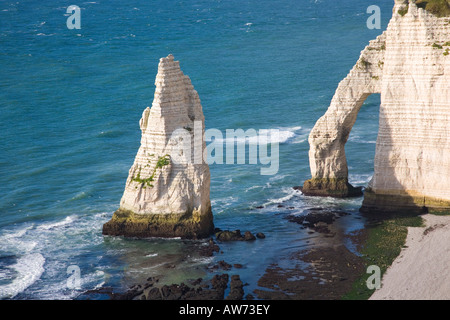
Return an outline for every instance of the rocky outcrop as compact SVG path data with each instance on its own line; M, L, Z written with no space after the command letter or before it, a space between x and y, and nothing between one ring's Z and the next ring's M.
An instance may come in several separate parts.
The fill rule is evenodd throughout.
M190 285L183 283L179 284L163 285L158 284L159 278L150 277L146 283L133 286L124 294L113 297L114 299L129 300L225 300L241 300L243 297L243 285L239 275L232 275L230 283L230 292L225 299L225 292L228 286L229 278L229 274L215 274L209 281L199 278L195 280L191 281Z
M309 228L314 231L321 233L330 234L331 237L329 226L341 217L349 214L344 211L329 210L321 208L312 208L308 210L307 209L306 214L297 215L293 214L285 217L288 221L296 223L302 225L302 228Z
M152 107L144 110L140 123L142 133L141 144L129 173L124 193L120 202L120 207L114 214L111 220L103 226L103 235L121 235L133 237L167 237L200 238L213 234L214 228L209 194L210 190L210 174L208 164L204 161L202 152L206 147L203 139L204 127L204 117L198 94L194 89L188 76L183 75L178 62L170 55L166 58L161 58L155 83L156 87Z
M233 231L216 229L215 235L217 240L220 241L249 241L256 240L256 237L249 231L245 231L244 235L242 235L240 230L235 230ZM262 233L258 233L260 236L257 238L263 238L265 237Z
M380 92L383 74L384 58L386 47L386 35L384 33L369 44L362 52L359 59L346 78L341 81L326 113L316 123L309 136L310 149L309 154L312 179L305 181L302 192L309 195L342 197L362 195L361 189L355 188L348 183L348 168L344 148L359 111L366 98L373 93Z
M309 136L310 150L309 154L312 179L305 182L302 191L305 195L316 195L346 197L360 194L348 182L348 171L344 147L362 104L370 94L381 93L379 128L374 165L374 175L364 193L363 211L434 210L450 209L450 186L446 178L450 175L450 17L438 17L415 5L414 1L396 0L391 20L386 31L374 40L362 51L359 59L348 75L339 85L327 111L317 122Z

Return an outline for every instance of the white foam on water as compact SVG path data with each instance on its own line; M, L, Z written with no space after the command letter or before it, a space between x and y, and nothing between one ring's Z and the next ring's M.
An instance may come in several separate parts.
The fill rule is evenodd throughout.
M94 290L102 287L105 283L105 273L100 270L96 270L93 272L87 274L83 274L83 270L81 270L79 288L72 288L68 286L68 278L64 278L61 281L53 282L44 288L44 290L38 290L39 300L68 300L76 298L80 294L87 289L92 289Z
M24 254L29 253L37 246L37 242L33 240L24 241L23 239L31 229L35 228L32 224L21 229L8 231L0 236L1 252L8 252L16 254Z
M101 270L95 270L95 271L82 277L81 280L81 287L91 287L98 288L102 286L105 282L104 280L105 276L105 272ZM92 283L96 283L94 282L98 282L96 285L92 285Z
M246 189L245 190L244 192L248 192L254 189L263 188L263 186L252 186Z
M36 229L43 230L49 230L60 227L65 226L72 223L76 220L76 216L69 216L64 219L64 220L57 222L53 223L43 224L37 227Z
M214 261L214 257L196 257L191 259L191 262L197 264L208 264L213 262Z
M82 220L78 215L71 215L57 220L28 223L4 229L0 232L0 255L5 256L13 256L18 258L7 265L3 265L1 274L2 284L0 288L0 298L13 298L40 279L44 271L46 276L39 288L33 286L33 290L26 296L35 299L70 299L80 293L68 291L66 282L67 278L66 270L60 265L73 258L70 252L78 252L102 242L103 238L99 232L102 223L109 214L105 213L100 213L93 215L85 215ZM86 288L90 288L105 280L102 272L93 274L84 267L84 261L79 261L82 271L82 282ZM72 262L77 264L76 260Z
M6 241L10 239L19 238L23 236L29 230L33 228L33 226L32 225L21 229L12 231L7 233L0 237L0 239L3 241L1 242Z
M158 253L154 253L150 254L144 256L146 257L154 257L158 256Z
M365 140L361 137L358 135L351 135L348 140L348 141L360 143L371 144L376 144L376 140Z
M290 175L277 174L279 175L275 175L269 178L269 181L278 181L282 180Z
M237 137L233 136L229 137L224 133L225 139L217 138L215 141L218 143L231 143L258 144L260 145L265 144L276 143L281 144L286 143L295 138L298 134L298 132L303 128L300 126L293 127L282 127L271 129L256 130L256 136L251 136ZM245 132L248 130L244 130L244 134Z
M291 143L298 144L302 143L308 140L306 139L308 138L304 138L298 137Z
M278 129L268 129L267 134L263 134L259 136L258 140L254 139L253 143L265 144L274 143L280 143L278 144L286 143L287 141L295 136L295 132L286 130L282 131L278 131ZM253 142L248 142L251 143Z
M69 200L79 200L83 199L87 197L87 193L83 191L78 193Z
M161 263L150 266L145 267L146 270L157 269L155 268L161 267L167 265L167 262L162 262L164 263Z
M0 287L0 298L12 298L23 291L30 286L37 280L39 279L44 271L44 267L45 259L40 253L33 253L20 257L15 264L8 267L12 269L17 272L17 276L13 280L11 283L1 286Z
M362 184L367 185L370 180L371 180L372 176L372 174L349 174L349 182L352 184L356 184L360 185Z
M212 207L218 207L216 208L224 207L228 207L237 201L236 197L230 196L229 197L216 199L211 199L211 203Z
M282 191L285 195L281 197L277 198L268 199L268 201L262 205L264 206L262 207L267 207L267 206L276 204L280 204L284 202L288 201L295 197L299 195L300 193L299 191L292 188L283 188Z

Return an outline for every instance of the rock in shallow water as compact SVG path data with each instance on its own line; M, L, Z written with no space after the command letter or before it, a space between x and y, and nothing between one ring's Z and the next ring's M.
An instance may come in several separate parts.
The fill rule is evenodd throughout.
M202 138L204 133L204 117L198 94L194 89L189 78L180 69L179 63L171 55L160 59L155 83L156 87L152 107L144 110L140 123L142 133L141 144L129 173L119 210L115 212L111 220L104 225L102 234L115 236L120 235L130 237L167 237L202 238L211 235L214 229L210 198L210 173L208 165L202 157L206 144Z
M264 239L265 238L265 234L261 232L258 232L256 235L256 237L260 239Z
M256 237L249 231L245 231L244 235L242 235L240 230L228 231L230 230L223 230L225 231L220 230L215 233L216 239L219 241L251 241L256 240Z
M226 296L226 300L242 300L244 295L243 283L241 280L239 275L233 275L231 276L230 287L230 291L227 297Z
M200 255L205 256L209 256L207 257L213 256L215 252L219 252L220 248L214 241L211 237L208 242L205 246L200 247Z
M285 218L292 222L294 222L318 232L323 233L330 233L328 226L334 222L338 218L348 214L343 211L328 211L322 208L311 208L307 214L303 215L289 215Z
M155 281L151 281L151 283L147 285L144 284L144 289L141 289L142 285L134 286L126 293L122 295L117 295L115 299L153 300L223 300L225 297L225 291L228 286L229 278L229 274L215 274L209 281L205 281L201 278L194 281L189 285L184 284L186 283L157 286ZM239 276L232 276L232 280L230 286L233 290L233 294L231 299L242 299L240 288L242 288Z

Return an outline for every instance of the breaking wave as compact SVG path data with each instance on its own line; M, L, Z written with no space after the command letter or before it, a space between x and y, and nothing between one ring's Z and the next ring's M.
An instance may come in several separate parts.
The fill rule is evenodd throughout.
M0 298L12 298L19 293L23 291L39 279L44 271L44 267L45 259L40 253L32 253L19 258L16 263L8 267L17 273L17 276L9 283L0 287Z
M294 139L299 136L302 128L300 125L295 127L283 127L271 129L252 130L252 129L243 130L245 136L241 136L237 134L230 137L222 138L219 137L215 140L220 143L231 143L260 144L266 144L275 143L282 144L292 142L294 142Z

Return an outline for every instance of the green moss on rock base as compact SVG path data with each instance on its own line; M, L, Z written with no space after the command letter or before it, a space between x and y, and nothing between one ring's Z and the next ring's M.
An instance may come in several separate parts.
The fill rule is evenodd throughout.
M354 187L348 183L348 179L344 178L314 178L309 180L305 181L302 189L302 193L309 196L326 196L342 198L345 197L355 197L362 196L362 187Z
M213 216L210 208L207 214L200 215L198 212L188 213L182 215L178 214L137 214L131 211L120 209L113 214L112 219L103 225L103 234L106 235L143 238L156 237L162 237L166 238L175 237L180 237L186 239L198 239L208 237L214 232Z
M436 198L418 195L413 195L396 191L383 191L383 193L378 192L376 193L371 189L369 188L364 191L364 199L360 211L366 213L413 213L417 214L426 213L437 213L448 212L450 209L450 201L440 199Z

